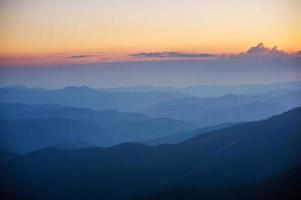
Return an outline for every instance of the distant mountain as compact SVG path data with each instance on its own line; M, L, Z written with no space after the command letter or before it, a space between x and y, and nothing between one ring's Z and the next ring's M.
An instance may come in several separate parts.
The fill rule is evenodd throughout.
M301 88L301 81L297 81L293 82L276 83L268 84L227 86L217 85L200 85L182 88L168 87L141 86L131 87L126 87L103 89L95 89L84 86L79 87L75 86L71 86L61 89L54 89L54 90L39 88L29 88L21 85L17 85L2 87L0 89L0 102L15 103L38 104L57 104L78 107L84 107L97 110L114 109L125 111L132 111L153 105L160 102L189 97L217 97L229 94L244 95L253 95L261 93L276 95L280 95L292 91L297 90Z
M61 150L66 150L79 149L95 147L96 146L85 142L78 141L74 141L74 140L72 141L64 141L55 145L48 147L51 148Z
M21 85L8 85L10 86L5 86L1 88L8 89L20 90L27 91L47 91L47 89L36 87L28 87Z
M197 124L201 126L205 126L219 124L229 122L245 121L245 122L258 120L265 119L274 115L279 114L285 111L289 110L289 107L276 103L269 103L256 102L252 103L238 106L220 107L222 108L213 109L209 112L206 112L200 115L195 119L194 118L195 123L198 122Z
M18 191L17 195L31 199L90 199L124 199L145 194L156 193L160 191L175 188L210 188L229 187L257 182L275 174L300 165L301 161L300 155L301 149L301 106L277 116L264 120L236 125L223 129L199 135L183 142L173 145L146 146L141 144L127 143L114 146L110 148L91 148L71 150L44 149L19 157L1 166L3 186L8 191Z
M301 198L301 167L299 167L273 176L261 182L256 183L247 185L243 185L239 187L228 188L224 189L212 190L208 190L193 188L188 189L186 188L180 188L159 192L161 193L146 196L142 196L138 198L135 198L135 200L183 200L181 199L194 200L198 199L207 200L218 200L222 199L233 200L268 200L276 200L287 199L296 200Z
M4 120L0 120L0 127L1 131L0 138L0 145L2 149L23 153L32 151L50 146L55 145L64 141L76 140L83 141L93 141L101 144L104 136L100 133L101 128L99 125L92 123L79 120L58 118L52 118L50 119L20 119Z
M301 81L292 81L290 82L282 82L266 84L262 84L242 85L232 85L228 86L218 85L198 85L185 88L184 89L178 91L185 91L185 92L194 96L205 97L213 97L222 96L231 93L236 94L247 95L251 95L261 93L271 92L273 93L281 91L287 91L296 90L301 88Z
M213 126L206 127L198 129L188 132L178 134L174 134L163 137L156 138L147 140L139 141L141 143L148 145L170 144L174 144L179 143L186 140L196 136L197 135L208 132L215 131L229 127L235 125L242 123L243 122L238 122L234 123L226 123Z
M186 87L179 88L173 87L163 87L147 86L125 87L112 88L108 89L102 89L106 91L123 92L138 92L159 91L164 91L164 92L168 91L185 93L193 96L202 97L212 97L223 96L229 94L229 93L245 95L252 95L260 93L266 93L279 94L299 89L301 88L301 81L293 81L289 82L285 82L265 84L240 85L198 85Z
M172 100L157 103L151 106L153 107L179 105L199 105L206 108L207 107L218 107L227 106L242 105L254 102L255 101L259 101L263 99L262 96L252 95L239 95L230 93L225 95L216 97L202 97L204 98L197 97L188 97Z
M111 92L93 89L88 87L78 87L72 86L61 89L44 91L30 90L21 90L13 88L0 88L0 102L9 103L41 104L56 104L69 106L76 107L83 107L98 110L115 109L124 111L128 111L137 109L142 108L148 106L157 102L169 100L184 97L188 95L182 93L176 92L170 92L152 91L139 93L117 92Z
M175 119L180 120L185 120L185 121L197 124L202 127L210 126L219 124L223 123L241 121L252 121L266 118L285 111L289 110L290 107L276 103L271 103L255 102L250 104L227 106L221 106L203 107L202 105L192 104L182 104L155 107L149 108L143 112L148 115L154 117L166 117Z
M292 107L297 107L301 105L301 89L297 89L299 90L295 90L279 95L270 97L267 101L280 103L287 106Z
M19 103L0 103L0 119L37 119L60 118L77 119L79 120L96 123L102 126L107 126L123 121L140 121L145 120L150 118L145 115L133 113L123 112L119 112L115 110L94 111L90 109L84 108L78 108L51 104L47 105L31 105Z
M112 136L110 142L112 144L116 144L121 142L119 141L128 142L139 141L141 140L150 139L178 134L194 130L198 128L196 125L189 123L177 120L166 118L157 118L143 121L133 122L121 122L108 127L104 127L102 130L103 133L107 133Z
M112 88L102 89L100 90L111 92L130 92L128 93L144 92L157 91L164 92L168 91L171 92L175 92L180 89L179 88L171 87L159 87L148 85L142 85L142 86L124 87L116 87Z
M111 110L114 109L125 111L138 112L155 117L162 117L175 119L199 125L204 127L224 123L240 121L252 121L266 118L271 116L288 110L294 107L300 106L301 90L292 90L298 87L299 82L287 83L267 85L261 86L267 90L255 90L258 91L268 91L253 95L246 95L228 94L220 97L202 98L190 96L189 92L185 92L184 88L178 89L166 87L162 88L152 87L121 88L103 89L98 90L83 86L78 88L73 86L55 90L39 90L28 88L25 89L21 86L17 86L5 88L0 88L0 102L5 103L49 104L57 104L67 106L100 110L107 110L104 118L98 115L102 114L85 114L88 110L77 110L75 114L70 114L70 112L65 112L52 117L58 117L99 121L111 123L115 123L115 117L119 119L119 114ZM275 85L280 86L277 91ZM124 118L129 118L123 113ZM157 91L152 89L157 89L163 91Z
M301 90L295 90L295 91L273 94L275 93L263 93L256 95L239 95L229 94L221 97L203 98L185 98L162 102L157 103L142 110L141 112L154 117L166 117L185 121L197 124L200 126L209 126L223 123L241 121L251 121L264 119L273 115L281 113L293 108L301 105L300 99L301 97Z
M74 119L56 118L48 118L46 119L16 119L0 120L0 128L1 132L0 137L0 147L7 150L18 152L28 152L54 145L56 145L65 141L79 141L97 146L109 146L125 142L150 139L156 137L162 137L168 135L186 132L198 128L194 125L176 120L162 118L131 122L130 121L117 123L110 126L102 127L97 124L92 122Z

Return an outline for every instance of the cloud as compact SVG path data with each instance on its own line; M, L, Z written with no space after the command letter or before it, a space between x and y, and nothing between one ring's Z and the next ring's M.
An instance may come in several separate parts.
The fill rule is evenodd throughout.
M294 54L297 56L301 56L301 51L299 51Z
M173 52L143 52L134 54L130 54L130 56L136 57L140 57L157 58L204 58L215 57L218 55L207 53L189 53L177 52L171 51Z
M268 48L262 43L257 44L257 45L250 48L245 52L239 54L239 56L286 56L291 55L282 50L278 50L277 46L272 47L274 48Z
M79 55L73 55L66 58L74 59L85 58L89 57L93 57L96 55L88 54L83 54Z
M255 46L250 47L249 49L244 52L242 52L238 54L222 54L200 53L194 53L178 52L174 51L152 52L143 52L132 54L129 55L133 57L146 58L228 58L226 57L231 58L235 57L238 58L259 57L267 57L265 58L272 57L300 57L301 55L301 51L294 53L289 53L282 50L280 50L275 46L271 48L267 47L262 43L260 43Z

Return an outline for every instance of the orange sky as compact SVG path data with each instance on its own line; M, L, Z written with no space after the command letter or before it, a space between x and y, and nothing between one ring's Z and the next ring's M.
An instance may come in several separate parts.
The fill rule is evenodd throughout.
M260 42L264 42L268 46L276 46L287 51L297 51L301 49L301 28L299 24L301 17L301 4L299 0L229 0L225 1L219 0L160 0L114 0L110 1L92 0L74 0L70 1L54 0L2 0L0 4L0 52L1 58L29 57L33 56L43 58L60 57L58 53L73 54L102 54L102 59L109 58L119 59L130 53L154 51L180 51L222 53L238 53Z

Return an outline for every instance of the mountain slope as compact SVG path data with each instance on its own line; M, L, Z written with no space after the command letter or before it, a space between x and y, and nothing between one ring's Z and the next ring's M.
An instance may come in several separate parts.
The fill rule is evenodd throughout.
M114 92L98 90L87 87L78 87L72 86L61 89L41 91L33 90L22 90L6 88L0 88L0 102L11 103L39 104L56 104L69 106L76 107L82 107L89 108L94 110L98 110L115 109L125 111L133 110L145 107L161 101L164 101L189 96L182 93L177 92L173 92L165 91L167 92L153 91L137 93L119 92Z
M36 150L42 148L60 143L64 141L76 140L83 141L90 141L94 140L95 143L101 143L104 137L99 130L102 128L96 124L82 121L78 120L58 118L52 118L50 119L27 119L5 120L0 120L0 127L1 131L0 140L0 146L4 149L23 153Z
M206 127L198 129L188 132L178 134L174 134L163 137L160 137L152 139L140 141L139 142L147 145L151 145L168 144L174 144L179 143L183 141L187 140L200 134L209 132L222 129L238 124L241 124L238 122L236 123L226 123L213 126Z
M190 131L197 128L197 126L188 123L170 119L154 119L132 122L129 121L117 123L110 126L102 127L97 124L92 122L74 119L56 118L49 118L45 119L20 119L0 120L0 128L1 132L0 137L0 147L7 150L19 152L28 152L54 145L67 141L78 141L98 146L109 146L120 143L147 139Z
M212 188L236 185L260 181L276 173L292 168L301 164L300 152L301 134L301 108L297 108L290 111L263 121L247 123L200 135L175 145L161 145L152 147L140 144L127 143L107 148L90 148L74 150L61 150L50 148L40 150L11 161L2 166L2 170L6 188L13 190L17 187L21 194L32 199L42 199L47 198L54 199L122 199L147 193L151 193L171 188L193 188L197 187Z
M0 118L5 119L39 119L60 118L64 118L80 120L90 122L96 123L102 126L107 126L123 121L140 121L145 120L150 118L142 114L131 113L125 112L119 112L115 110L96 111L85 108L79 108L57 105L52 104L46 105L31 105L19 103L0 103Z
M239 187L235 187L231 188L214 190L208 190L193 188L188 189L182 188L174 189L160 192L160 193L147 196L144 196L134 199L139 200L180 200L184 199L193 200L197 199L208 200L217 200L221 199L234 200L242 199L247 200L267 200L265 199L274 200L289 199L296 200L301 198L301 167L299 167L273 176L269 178L264 181L252 184L247 185L243 185Z
M102 132L107 133L113 136L112 140L112 144L121 143L116 141L130 142L138 141L160 137L163 137L171 135L179 134L183 134L189 131L195 130L199 127L195 125L190 123L177 120L166 118L157 118L153 119L135 122L123 122L117 123L111 126L102 128Z
M301 90L295 90L293 91L287 91L283 93L272 92L266 93L262 93L255 95L241 95L229 94L224 96L207 98L183 98L157 103L142 110L141 112L154 117L166 117L181 120L183 120L203 126L210 126L228 122L243 121L253 121L266 118L286 111L293 108L301 105L300 99L301 95Z

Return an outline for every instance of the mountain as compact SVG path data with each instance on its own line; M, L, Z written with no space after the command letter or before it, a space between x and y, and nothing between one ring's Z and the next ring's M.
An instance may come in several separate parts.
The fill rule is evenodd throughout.
M206 200L217 200L221 199L234 200L242 199L247 200L267 200L265 199L274 200L289 199L296 200L301 198L301 167L297 167L288 171L280 173L260 182L252 184L244 185L237 187L223 189L213 190L208 190L193 188L179 188L160 192L156 194L134 198L137 200L180 200L184 199L191 200L199 199Z
M21 90L26 91L47 91L47 89L36 87L27 87L19 84L17 85L11 85L2 87L2 88L7 89Z
M235 122L237 123L226 123L213 126L206 127L198 129L188 132L178 134L174 134L163 137L156 138L147 140L139 141L141 143L148 145L170 144L174 144L179 143L186 140L196 136L197 135L204 133L205 133L222 129L238 124L240 124L240 122Z
M215 97L222 96L226 95L230 93L244 95L252 95L260 93L264 93L279 94L299 89L301 88L301 81L292 81L288 82L283 82L266 84L234 85L197 85L186 87L179 88L175 87L162 87L146 85L147 86L123 87L118 87L114 88L102 89L106 91L125 92L138 92L159 91L164 92L168 91L184 93L188 94L192 96L201 97Z
M177 120L166 118L157 118L153 119L135 122L120 122L108 127L104 127L101 132L107 133L112 136L114 136L110 142L111 144L115 144L120 143L120 141L126 142L130 142L143 140L150 139L178 134L182 133L183 134L188 131L194 130L198 128L196 125L189 123Z
M145 194L149 194L174 188L204 188L211 189L223 187L230 187L257 182L275 174L299 166L301 162L300 154L301 130L301 107L283 113L265 120L240 124L216 131L201 134L178 144L151 146L135 143L126 143L107 148L90 148L71 150L61 150L49 148L36 151L13 160L1 165L1 175L5 191L18 191L17 195L31 199L124 199Z
M69 112L63 112L63 114L59 114L51 117L66 117L74 119L89 118L88 120L98 120L99 117L102 121L108 120L111 125L116 120L110 121L120 114L114 112L115 109L123 111L133 112L134 111L154 117L164 117L189 122L204 127L224 123L240 121L252 121L266 118L271 116L288 110L296 106L300 106L301 90L292 90L299 85L296 83L288 83L286 88L284 83L279 85L279 90L270 90L258 94L248 95L228 94L223 96L207 98L193 97L186 93L184 89L164 88L160 89L164 91L153 91L158 87L146 87L143 91L143 87L127 89L100 89L98 90L83 86L79 87L72 86L61 89L52 90L18 89L22 86L14 87L0 88L0 102L6 103L45 104L55 104L80 108L82 110L77 110L75 116ZM88 108L96 110L106 110L107 116L100 117L101 113L95 114L87 114ZM272 89L276 89L273 85Z
M194 123L202 127L210 126L219 124L224 123L242 121L251 121L263 119L285 111L289 110L289 107L278 103L274 103L252 102L254 103L243 104L245 105L221 106L215 106L205 107L201 105L195 104L184 104L172 105L153 107L147 108L143 113L153 117L166 117L175 119L180 120L184 120L188 122Z
M101 127L96 124L79 120L58 118L52 118L50 119L20 119L4 120L0 120L0 127L1 131L0 140L0 145L3 149L17 152L24 153L47 147L53 145L55 145L64 141L76 140L89 142L90 140L101 144L103 136L100 131Z
M96 146L88 143L87 143L79 141L74 141L74 140L72 141L64 141L55 145L48 147L50 148L62 150L65 150L80 149L94 147Z
M230 122L245 121L245 122L258 120L265 119L274 115L279 114L285 111L289 110L289 107L276 103L269 103L256 102L237 106L221 107L216 109L214 108L208 112L203 113L198 116L194 121L200 126L205 126L218 124Z
M267 101L280 103L282 104L291 107L296 107L300 106L301 102L300 103L301 95L301 89L297 89L299 90L295 90L279 95L270 97Z
M37 104L56 104L75 107L82 107L89 108L95 110L117 109L118 110L126 111L138 109L148 106L157 102L169 100L179 98L186 96L185 94L176 92L167 92L153 91L137 93L119 92L113 92L98 90L83 86L81 87L70 86L62 89L50 90L43 91L31 90L21 90L13 88L0 88L0 102L7 103L14 103Z
M95 146L109 146L125 142L150 139L156 137L162 137L168 135L186 132L198 128L194 125L176 120L163 118L138 121L126 121L103 127L97 124L92 122L74 119L58 118L48 118L44 119L6 119L0 120L0 128L1 132L0 137L0 147L7 150L24 153L32 151L61 143L65 141L79 141L85 143L89 143Z
M51 104L47 105L31 105L19 103L0 103L0 119L38 119L61 118L75 119L79 120L96 123L101 126L107 126L123 121L140 121L145 120L150 118L146 116L147 115L125 112L120 112L113 110L95 111L90 109L84 108L78 108Z
M153 117L166 117L185 121L197 124L202 127L220 124L229 122L246 121L253 121L263 119L286 111L293 108L301 105L300 99L301 97L301 89L282 93L262 93L255 95L241 95L229 94L224 96L218 97L197 98L197 97L182 98L174 100L156 103L151 106L147 107L140 111L141 112Z
M237 85L231 85L227 86L221 85L197 85L184 88L183 89L178 91L184 91L188 94L190 94L194 96L205 97L214 97L226 95L230 93L244 95L255 95L253 94L272 92L272 93L279 92L296 90L301 88L301 81L292 81L288 82L279 82L267 84Z
M3 162L5 162L16 157L17 155L16 153L0 149L0 163Z

